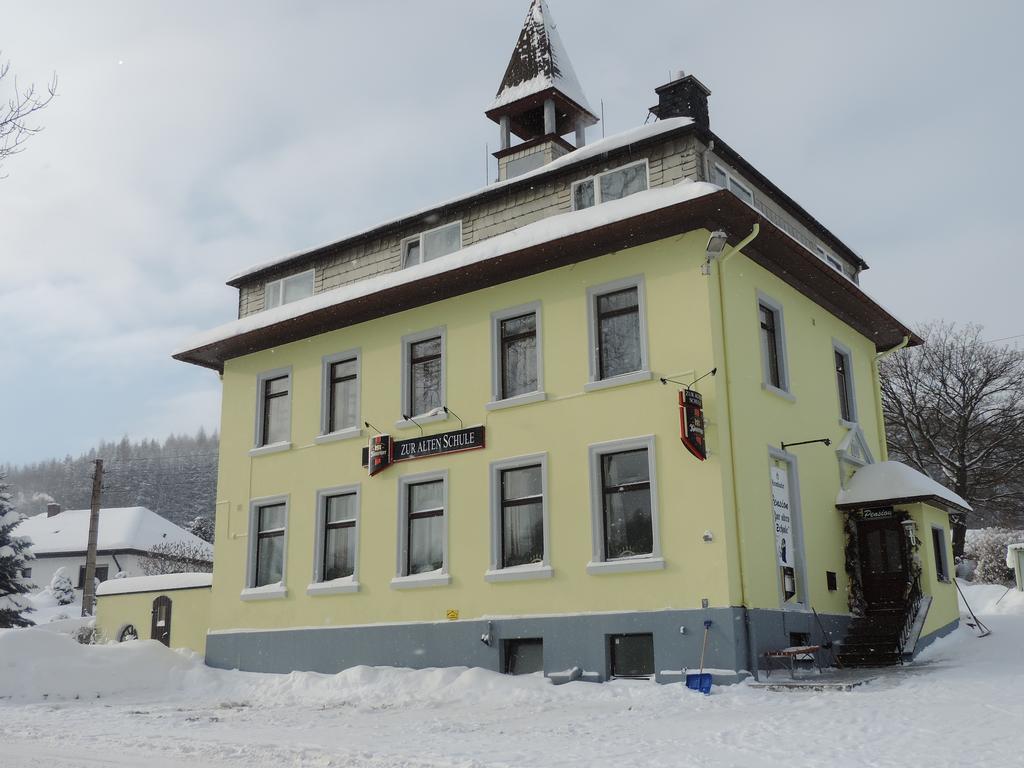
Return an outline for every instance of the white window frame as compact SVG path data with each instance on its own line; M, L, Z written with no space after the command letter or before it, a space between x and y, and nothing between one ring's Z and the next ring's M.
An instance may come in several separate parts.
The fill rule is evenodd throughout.
M544 387L542 324L542 310L540 300L493 312L491 316L492 400L484 407L489 411L541 401L547 397ZM501 324L505 320L531 313L535 314L535 321L537 385L534 391L507 398L502 397L502 349Z
M274 280L266 282L264 286L264 309L270 309L282 306L288 303L293 303L284 301L284 282L308 275L312 275L312 290L310 296L315 293L315 267L308 270ZM280 294L280 302L272 307L268 303L271 286L278 285Z
M815 244L814 248L819 259L823 261L834 270L845 277L849 277L843 267L843 263L835 256L830 252L819 244Z
M587 288L587 312L589 355L589 380L584 386L584 391L588 392L651 379L648 343L647 314L644 275L637 275ZM637 289L641 354L641 366L639 370L604 379L599 378L600 373L599 354L599 336L597 324L597 297L634 287Z
M289 495L284 494L251 499L249 505L248 535L245 586L239 597L244 601L254 601L286 598L287 594L287 576L289 521L290 504ZM260 508L283 503L285 518L282 551L282 581L278 584L272 584L259 587L254 586L256 574L256 562L258 538L258 517Z
M318 490L316 494L316 526L314 540L314 558L312 580L305 591L310 595L326 595L359 592L360 586L358 579L359 573L361 488L359 484L352 484ZM323 580L324 549L326 540L325 524L327 499L338 495L354 495L355 501L354 527L356 542L352 576L327 581Z
M548 453L536 453L495 461L490 464L491 551L490 566L485 573L485 580L489 582L514 581L551 578L554 574L550 562L550 528L548 482ZM541 481L543 534L543 556L541 564L529 564L502 568L502 497L501 476L503 471L527 467L540 465Z
M798 560L794 572L798 587L796 595L791 602L785 600L776 557L773 555L771 561L774 571L780 609L787 611L809 612L811 608L810 583L807 577L807 561L804 536L803 519L798 461L795 455L768 444L769 468L776 462L786 464L793 540ZM773 554L776 541L775 535L774 514L771 494L766 495L769 512L766 518L767 527L766 540L770 540ZM768 479L770 491L771 476L769 471Z
M600 178L611 173L618 172L637 165L643 165L645 170L646 186L645 191L650 190L650 173L648 160L645 158L640 160L624 164L578 180L572 183L570 191L570 198L572 210L587 210L577 208L575 192L577 187L588 182L593 182L594 188L594 205L588 207L596 207L604 202L601 195L600 188Z
M257 375L256 392L256 400L253 447L249 452L250 456L257 456L289 450L292 445L291 437L292 427L292 415L294 396L294 379L291 366L287 366L262 372ZM289 439L267 444L262 443L264 424L266 381L287 376L288 382L289 421Z
M795 397L792 392L787 347L783 304L760 291L757 291L757 304L755 316L761 360L762 378L762 389L790 401L794 401ZM774 313L776 338L778 349L779 378L781 386L777 387L771 383L769 372L768 351L765 345L761 328L760 309L762 304Z
M321 404L320 433L313 441L318 444L359 437L363 435L361 408L362 373L361 364L361 348L354 348L341 352L324 356L322 360L321 381ZM331 368L335 363L355 359L356 375L356 397L355 401L356 419L355 425L331 432L329 430L332 391L331 382Z
M432 415L420 414L408 414L411 407L410 368L410 349L413 344L436 337L440 337L441 343L441 395L442 405L446 405L447 401L446 381L447 377L447 359L446 326L442 325L426 330L403 336L401 346L401 396L400 417L396 422L396 428L413 428L418 425L447 420L449 415L443 411ZM411 420L404 417L407 413Z
M440 226L425 230L415 235L402 239L400 246L401 260L402 268L406 268L412 266L425 263L434 259L423 260L424 251L423 240L424 236L448 227L457 226L459 234L459 248L451 252L452 253L462 249L462 239L463 233L462 220L448 222ZM408 262L407 255L408 244L415 242L419 243L419 260L413 264Z
M755 207L756 197L753 188L743 181L741 181L731 169L717 162L714 165L715 169L725 177L726 181L726 188L751 207ZM738 188L751 197L749 201L735 192L734 188Z
M589 463L589 476L591 503L592 559L587 565L586 570L591 575L658 570L665 568L660 542L658 492L656 469L655 435L647 435L588 445ZM604 518L601 459L605 455L646 448L647 452L651 501L652 553L626 558L606 560L604 546Z
M440 470L401 476L397 482L398 496L396 575L390 582L391 588L399 590L441 586L448 586L451 582L449 571L449 491L447 470ZM407 571L408 537L408 486L435 481L442 481L442 496L444 509L442 541L443 563L440 571L409 575Z
M942 573L942 577L937 577L937 582L947 584L952 583L948 557L949 542L946 531L941 525L930 524L931 540L933 556L939 558L936 564L941 566ZM934 543L935 530L939 532L942 543L942 547L940 551L936 553Z
M838 381L833 365L833 379L836 385L837 404L839 412L839 424L850 429L858 423L858 412L856 398L856 388L854 379L853 358L852 350L840 341L833 338L832 342L833 360L836 353L842 355L845 361L846 373L847 396L849 405L849 419L845 419L841 412L841 400L839 400Z

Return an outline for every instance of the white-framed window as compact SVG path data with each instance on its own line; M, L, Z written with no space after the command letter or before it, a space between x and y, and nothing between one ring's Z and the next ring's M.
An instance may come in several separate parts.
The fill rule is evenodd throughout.
M713 183L732 192L749 205L754 206L754 197L752 189L739 179L727 168L717 163L712 166L711 173Z
M446 328L442 326L405 336L402 340L402 382L401 393L402 397L400 426L406 426L408 416L420 423L444 419L448 416L441 409L446 403Z
M651 378L648 356L644 281L641 275L589 288L587 292L588 304L588 330L590 347L589 374L590 380L585 387L586 391Z
M396 575L390 585L397 589L446 585L450 583L448 568L448 471L439 471L402 476L398 483L398 545Z
M593 555L587 569L590 574L661 569L666 565L661 555L658 525L658 502L654 435L598 443L589 447Z
M426 262L454 252L462 248L462 224L461 220L428 230L402 241L403 268Z
M287 495L253 499L250 503L246 586L241 595L244 600L267 599L286 596L285 580L287 553L287 527L289 500Z
M313 581L307 588L307 594L330 594L359 591L358 572L360 489L359 485L349 485L317 491L317 502Z
M485 575L486 581L501 581L551 577L552 573L549 557L549 515L547 497L547 453L540 453L497 461L490 464L491 532L491 567Z
M262 372L257 378L257 399L255 419L255 432L254 447L251 453L257 454L286 449L290 446L291 436L291 367Z
M492 354L492 402L487 405L488 410L544 399L541 333L541 314L540 301L491 313Z
M265 285L264 304L266 310L312 296L314 291L315 270L311 269L301 273L272 281L268 281Z
M840 274L847 276L846 272L841 261L831 253L821 246L816 244L815 246L815 251L819 259L823 261Z
M832 349L839 408L839 417L843 422L852 423L857 422L857 414L852 363L852 353L849 348L834 339Z
M783 305L758 291L758 318L763 377L762 383L763 389L791 398L783 312Z
M950 580L947 549L948 545L944 529L940 526L932 525L931 530L932 545L936 571L936 577L938 581L949 584Z
M360 349L354 349L322 357L321 408L321 424L320 435L315 442L322 442L361 435L360 420L360 394L361 386Z
M619 167L573 183L571 192L574 210L579 210L613 200L617 200L648 189L649 185L648 163L646 159Z

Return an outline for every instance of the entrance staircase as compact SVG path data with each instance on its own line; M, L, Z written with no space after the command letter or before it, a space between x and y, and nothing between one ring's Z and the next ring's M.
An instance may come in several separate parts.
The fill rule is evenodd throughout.
M868 609L864 616L854 618L836 656L843 667L882 667L902 664L912 657L932 599L921 594L919 584L915 581L905 599L900 602L876 605Z

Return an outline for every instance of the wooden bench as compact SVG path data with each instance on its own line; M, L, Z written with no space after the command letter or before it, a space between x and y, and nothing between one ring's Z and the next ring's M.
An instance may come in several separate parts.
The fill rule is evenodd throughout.
M778 650L768 651L764 653L767 676L770 677L773 662L781 662L781 669L788 663L792 679L795 678L795 666L798 661L812 661L821 673L821 666L819 654L822 646L816 645L807 645L805 646L792 646Z

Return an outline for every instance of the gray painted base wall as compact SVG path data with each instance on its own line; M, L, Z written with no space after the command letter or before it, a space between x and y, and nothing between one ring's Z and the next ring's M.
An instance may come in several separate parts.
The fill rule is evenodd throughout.
M356 665L415 667L473 666L498 671L504 670L503 641L524 638L542 638L544 673L551 674L579 666L587 679L604 680L610 676L609 635L649 632L653 635L656 673L660 682L678 681L679 675L659 673L699 668L705 620L711 620L704 666L712 671L716 684L740 680L751 667L746 640L748 630L758 659L763 651L789 646L791 632L808 632L815 643L824 639L811 613L753 610L734 607L702 610L674 610L422 623L348 627L233 631L208 634L205 661L210 666L261 672L289 672L295 670L334 673ZM821 621L837 641L842 637L850 617L821 615ZM489 645L480 638L487 633L490 637Z
M949 634L959 626L959 619L957 619L919 639L914 649L914 655L915 657L936 640L941 638Z

